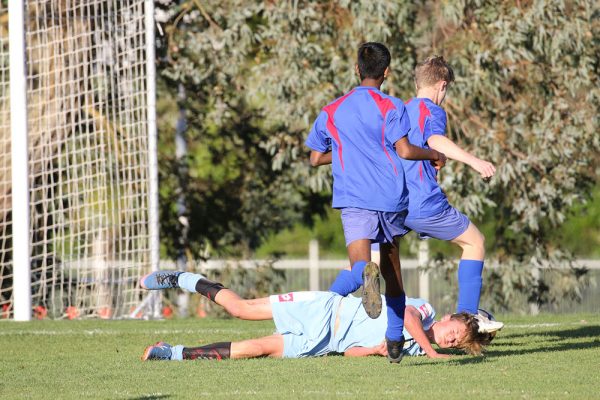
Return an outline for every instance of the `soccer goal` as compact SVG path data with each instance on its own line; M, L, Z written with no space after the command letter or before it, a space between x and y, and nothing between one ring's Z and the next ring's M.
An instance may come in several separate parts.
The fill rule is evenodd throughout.
M0 4L0 318L26 319L31 317L64 318L117 318L127 316L138 307L143 297L136 282L140 275L158 267L158 212L154 75L154 5L150 0L69 0L65 1L11 0Z

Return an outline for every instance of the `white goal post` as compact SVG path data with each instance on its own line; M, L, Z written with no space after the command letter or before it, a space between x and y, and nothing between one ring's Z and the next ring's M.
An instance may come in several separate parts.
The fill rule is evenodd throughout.
M139 275L158 268L158 184L155 101L154 5L152 0L10 0L8 7L0 0L0 317L26 321L31 318L117 318L129 316L142 303L142 294L137 284Z

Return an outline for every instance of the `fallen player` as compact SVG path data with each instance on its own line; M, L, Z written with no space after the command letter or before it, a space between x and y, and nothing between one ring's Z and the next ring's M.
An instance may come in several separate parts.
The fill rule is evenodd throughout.
M236 359L261 357L290 358L313 357L336 353L351 357L375 355L387 356L385 337L387 317L385 312L373 320L366 313L359 298L352 296L343 297L333 292L295 292L256 299L243 299L233 291L199 274L173 271L158 271L145 276L140 281L140 287L150 290L181 288L195 293L199 293L223 307L231 316L245 320L264 320L273 319L277 333L269 336L235 342L218 342L199 347L172 346L162 341L146 348L141 360ZM432 306L424 300L407 298L404 355L426 355L432 358L445 358L450 356L438 353L431 344L435 344L440 348L459 348L470 354L479 354L502 326L500 322L493 331L479 332L478 316L466 313L446 315L439 321L434 320L435 312Z

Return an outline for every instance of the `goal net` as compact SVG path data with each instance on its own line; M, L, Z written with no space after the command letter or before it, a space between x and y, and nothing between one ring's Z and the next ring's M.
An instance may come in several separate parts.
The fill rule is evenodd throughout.
M25 2L24 16L28 128L22 135L28 135L28 178L30 223L29 236L33 317L63 318L88 317L115 318L129 315L140 303L141 294L136 282L140 275L150 270L154 243L150 226L152 179L155 175L150 169L152 158L148 125L145 0L77 0L55 1L29 0ZM0 1L0 305L3 318L12 318L14 266L11 257L13 249L12 225L20 223L11 217L11 146L8 59L8 12L5 1Z

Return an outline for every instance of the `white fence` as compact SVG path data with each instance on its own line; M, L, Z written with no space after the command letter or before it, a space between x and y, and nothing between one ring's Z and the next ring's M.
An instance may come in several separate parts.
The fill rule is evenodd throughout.
M285 271L286 281L285 291L312 290L327 290L341 269L346 268L349 264L347 259L324 260L318 258L318 254L313 251L313 258L303 259L292 259L280 260L273 263L274 268ZM408 296L428 299L435 306L439 313L451 312L454 307L454 297L456 289L443 279L436 279L433 274L419 270L420 262L416 259L403 259L401 262L402 266L404 286ZM548 306L541 307L540 312L600 312L600 289L593 285L583 291L583 299L580 303L572 302L566 302L555 308ZM214 259L214 260L194 262L190 265L190 269L201 272L224 268L228 266L243 268L256 268L256 266L266 264L269 260L228 260ZM587 260L583 259L576 262L577 266L589 268L592 280L600 282L600 260ZM175 261L161 260L161 269L176 269ZM484 285L490 285L494 282L484 282ZM530 312L536 312L533 308Z

